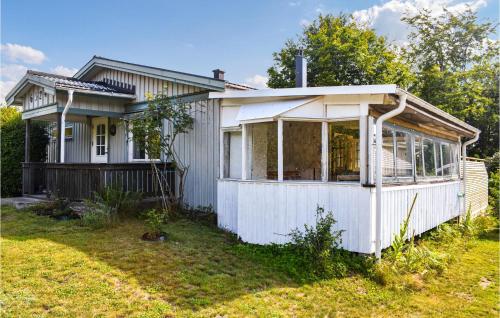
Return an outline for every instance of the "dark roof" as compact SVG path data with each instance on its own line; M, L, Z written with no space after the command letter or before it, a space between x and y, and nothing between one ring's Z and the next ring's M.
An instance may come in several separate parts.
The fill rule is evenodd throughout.
M109 93L134 94L134 88L131 86L123 87L112 85L111 83L107 83L98 81L83 81L72 77L68 77L60 75L41 72L30 70L26 73L34 77L38 77L50 81L54 83L56 88L62 88L93 91Z
M256 90L256 88L241 84L237 83L233 83L228 81L226 81L226 88L234 89L239 90Z

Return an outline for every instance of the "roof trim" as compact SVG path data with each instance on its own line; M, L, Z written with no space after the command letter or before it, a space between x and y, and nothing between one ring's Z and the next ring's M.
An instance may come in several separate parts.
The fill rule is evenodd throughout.
M394 84L389 84L387 85L363 85L341 86L313 87L288 88L274 89L251 90L243 91L210 92L209 98L244 98L269 97L307 96L332 95L373 94L395 94L397 90L397 86Z
M98 56L94 56L91 60L84 65L74 76L74 78L82 80L94 67L101 67L138 74L161 79L173 82L201 87L218 91L223 91L225 87L225 81L216 79L211 77L197 75L160 68L120 61L106 58Z

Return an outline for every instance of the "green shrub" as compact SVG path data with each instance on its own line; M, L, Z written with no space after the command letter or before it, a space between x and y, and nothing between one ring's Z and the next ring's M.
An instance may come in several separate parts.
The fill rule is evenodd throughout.
M14 107L0 107L0 147L1 151L0 162L3 172L1 175L1 187L0 192L2 197L20 195L22 191L22 166L21 164L24 160L25 130L25 125L21 117L21 113ZM31 162L40 162L45 160L46 156L46 146L48 142L48 136L44 123L35 121L31 123L30 138L31 142L30 153Z
M131 214L136 211L142 197L142 193L128 191L124 191L117 187L113 186L106 186L103 190L96 194L94 194L95 198L96 199L103 202L108 206L114 209L118 214L123 215Z
M118 217L115 209L107 204L101 200L97 200L93 201L87 199L85 202L87 206L86 212L82 214L81 221L81 225L95 229L111 227L117 223Z
M166 219L166 215L169 215L161 210L151 209L143 213L145 219L145 223L149 236L149 237L153 238L158 237L161 233L162 229L162 225L165 223Z

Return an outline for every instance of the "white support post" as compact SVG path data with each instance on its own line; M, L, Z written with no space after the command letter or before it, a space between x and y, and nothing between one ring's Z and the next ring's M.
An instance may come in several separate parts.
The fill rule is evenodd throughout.
M68 93L68 99L64 109L61 116L60 135L60 162L64 164L65 154L65 123L66 115L73 101L73 90L69 90Z
M359 132L359 154L360 176L360 184L366 184L368 180L368 155L367 153L369 148L368 145L368 113L369 105L367 101L362 101L360 104Z
M329 144L328 135L328 122L324 121L322 123L322 143L321 164L321 169L322 181L327 183L328 179L328 142Z
M374 153L374 134L375 130L374 119L372 116L368 116L367 119L367 183L370 184L374 184L374 170L375 159L373 155Z
M222 179L224 178L224 156L225 152L224 145L224 132L221 128L220 130L219 151L219 178Z
M278 124L277 143L277 147L278 155L277 153L278 161L278 181L283 181L283 121L282 119L278 119Z
M247 124L242 124L242 157L241 162L242 168L241 179L243 180L247 180L247 138L248 140L247 131Z

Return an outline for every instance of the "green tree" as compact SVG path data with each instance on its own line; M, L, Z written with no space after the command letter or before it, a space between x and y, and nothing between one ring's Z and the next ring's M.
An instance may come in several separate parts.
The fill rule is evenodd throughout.
M1 168L1 197L17 195L21 194L22 190L22 167L21 163L24 161L25 127L21 117L21 113L14 107L0 107L0 134L1 144L0 142L1 156L0 162ZM30 135L31 140L30 157L32 162L40 162L45 160L46 156L46 146L48 142L47 132L43 123L39 122L33 122L31 126Z
M178 135L187 133L192 129L194 122L191 112L191 108L189 104L181 103L166 94L161 93L157 95L147 95L148 106L141 116L131 119L129 123L131 128L134 143L141 145L151 161L151 167L161 191L162 207L164 213L171 212L178 208L182 208L185 182L189 168L183 161L176 151L175 146ZM178 178L177 194L174 188L168 182L168 177L160 172L153 158L160 158L162 155L171 163L176 171L176 178ZM168 161L164 160L164 165Z
M295 87L294 63L295 57L300 47L304 50L304 55L308 61L307 73L309 86L357 85L368 84L397 84L402 87L406 87L410 83L411 75L409 68L389 44L384 37L376 35L373 30L359 26L348 16L344 15L337 16L327 15L320 15L312 24L304 28L302 35L296 40L289 39L280 51L273 53L274 65L268 69L269 80L268 86L274 88Z
M430 11L424 10L413 16L402 19L413 29L409 37L409 45L406 54L416 76L414 84L410 87L410 91L427 101L478 128L482 131L480 139L470 150L469 154L484 157L493 155L498 148L499 140L498 89L499 85L498 76L499 66L497 53L498 49L498 43L487 38L495 31L495 26L490 23L479 23L475 12L469 9L462 13L452 13L446 10L438 17L432 16Z

